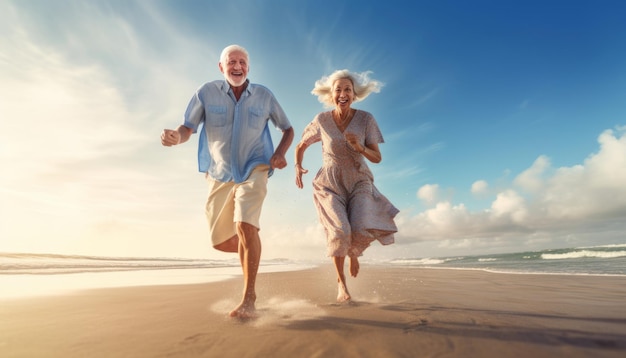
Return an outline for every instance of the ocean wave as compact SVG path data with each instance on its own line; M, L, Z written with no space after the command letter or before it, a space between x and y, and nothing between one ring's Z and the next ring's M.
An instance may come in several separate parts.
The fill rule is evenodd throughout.
M611 275L626 276L626 251L621 247L626 247L626 243L619 245L606 245L585 249L577 248L549 249L537 251L469 256L416 258L403 258L392 260L388 263L398 265L425 268L471 269L488 270L494 272L536 273L578 275Z
M546 253L541 254L541 258L547 260L579 259L580 258L606 258L606 259L622 257L626 257L626 251L604 251L582 250L574 251L560 253L556 253L552 254Z
M145 270L184 269L213 268L238 266L240 264L235 260L224 261L197 259L171 258L112 257L69 255L45 254L5 253L0 253L0 274L55 274L122 271Z
M576 249L591 249L602 248L600 249L609 248L621 248L626 247L626 244L609 244L605 245L590 246L584 247L579 247Z
M446 262L447 261L443 259L425 258L420 258L418 259L395 259L391 261L392 264L405 265L435 265L442 264Z

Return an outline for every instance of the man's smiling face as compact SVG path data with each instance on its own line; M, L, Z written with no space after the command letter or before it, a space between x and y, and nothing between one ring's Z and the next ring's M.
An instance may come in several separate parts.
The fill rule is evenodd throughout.
M241 51L236 50L229 53L226 59L225 63L220 62L219 65L220 71L224 74L225 78L229 83L233 87L240 87L245 83L249 69L248 64L248 58L245 53Z

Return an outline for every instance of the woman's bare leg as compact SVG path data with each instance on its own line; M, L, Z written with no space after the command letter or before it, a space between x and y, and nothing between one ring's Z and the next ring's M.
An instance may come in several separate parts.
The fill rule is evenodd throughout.
M358 262L358 257L354 256L355 257L350 257L350 272L352 277L357 277L360 267L359 260Z
M341 302L350 301L351 297L348 291L346 283L346 278L344 272L344 267L345 257L333 257L334 262L337 273L338 279L337 278L338 284L338 292L337 301Z

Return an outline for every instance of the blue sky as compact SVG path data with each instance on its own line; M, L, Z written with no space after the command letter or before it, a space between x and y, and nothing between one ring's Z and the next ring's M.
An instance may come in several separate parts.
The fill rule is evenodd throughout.
M298 139L305 125L324 108L310 92L316 79L335 70L372 71L371 76L385 84L382 91L354 105L375 115L385 138L382 164L371 165L378 188L399 207L397 244L385 247L375 244L365 253L368 259L447 256L626 243L626 31L626 5L621 1L413 1L410 10L404 1L65 1L22 0L0 2L0 200L1 206L0 251L122 256L233 257L211 250L203 212L206 188L202 175L196 172L196 137L181 147L163 148L158 140L162 128L176 128L194 91L206 81L222 78L217 66L220 50L231 43L241 44L251 52L249 80L269 86L289 116ZM319 166L320 145L308 149L304 166L314 172L305 177L305 190L294 187L293 147L288 151L289 167L272 176L262 219L263 258L324 259L325 240L312 203L310 181Z

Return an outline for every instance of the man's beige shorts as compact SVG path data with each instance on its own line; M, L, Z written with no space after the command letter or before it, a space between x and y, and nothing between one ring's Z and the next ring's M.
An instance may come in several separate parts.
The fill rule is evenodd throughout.
M237 234L235 224L237 222L246 222L260 229L260 218L263 202L267 192L267 186L269 166L264 164L256 167L246 181L238 184L231 182L218 182L207 176L209 193L205 209L212 245L215 246L224 242Z

